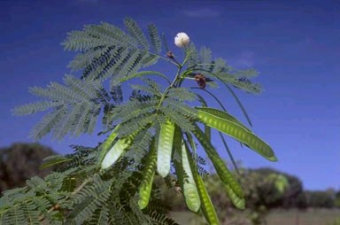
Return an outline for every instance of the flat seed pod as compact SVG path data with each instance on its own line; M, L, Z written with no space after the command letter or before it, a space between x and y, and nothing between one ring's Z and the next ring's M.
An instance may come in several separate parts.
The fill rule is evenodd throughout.
M119 140L114 144L114 145L108 152L105 156L101 164L101 169L106 169L114 164L121 156L124 152L132 143L133 142L129 139L131 138L124 138Z
M106 155L110 150L112 148L112 144L113 144L118 135L118 130L120 126L121 125L117 125L110 135L109 136L102 144L100 147L102 149L100 154L99 161L101 163Z
M250 132L251 132L251 130L234 117L225 111L220 110L215 108L207 107L194 107L199 111L201 111L224 119L229 120L233 122L243 128Z
M162 124L160 129L158 141L157 156L157 171L163 178L167 176L168 175L170 171L172 150L174 135L175 128L174 124L169 121L168 121L163 124Z
M193 159L189 159L188 156L188 150L185 144L183 144L182 147L182 167L186 177L185 178L182 182L183 182L183 192L185 199L187 205L190 210L197 213L200 208L201 203L198 191L193 177L193 173L192 173L189 160Z
M145 163L145 166L143 170L143 180L139 190L139 197L138 204L141 209L144 209L148 205L150 198L154 178L156 162L157 159L155 149L155 143L154 138L150 145L150 149L149 154Z
M220 225L219 220L216 212L209 195L207 191L202 178L197 172L192 160L190 160L190 165L193 172L193 177L196 183L201 202L201 208L204 216L207 221L210 225Z
M245 199L243 198L238 197L235 193L230 186L226 185L224 185L224 187L229 197L234 205L239 209L245 209Z
M235 120L227 117L230 115L222 111L213 114L209 112L202 110L198 110L198 118L205 124L234 138L242 143L246 144L247 146L255 151L267 159L271 161L278 161L271 147L243 126L240 125L240 122L235 122Z
M196 128L193 132L198 140L204 148L209 158L212 162L217 173L224 184L230 187L233 191L239 198L243 198L244 194L242 188L228 169L221 157L220 157L215 149L211 143L205 136L198 126L196 126Z

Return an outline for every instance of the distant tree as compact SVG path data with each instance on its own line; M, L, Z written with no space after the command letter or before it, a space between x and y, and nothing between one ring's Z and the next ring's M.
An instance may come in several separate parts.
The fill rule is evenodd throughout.
M44 158L48 156L56 154L52 149L37 143L16 143L8 147L0 148L0 192L11 188L20 187L25 185L26 180L34 176L39 176L43 177L49 173L53 168L41 170L39 168Z
M287 177L289 185L288 189L285 191L282 206L285 208L298 208L303 209L307 207L307 202L306 197L304 193L303 185L300 179L295 176L284 174Z
M306 191L307 202L309 207L318 208L330 208L334 207L334 200L330 194L326 191Z
M218 216L225 224L248 224L244 217L245 214L253 225L264 224L266 215L269 209L275 206L278 206L280 202L282 202L284 192L288 189L288 180L276 170L266 168L266 169L257 170L245 169L240 169L240 175L238 179L244 191L246 202L246 211L241 217L236 213L237 209L233 205L230 199L226 194L221 191L223 187L216 174L211 174L204 179L208 190L211 195L211 199L215 205ZM196 218L192 224L199 224Z
M287 177L283 175L279 172L273 169L265 168L266 169L248 170L242 170L241 173L240 180L241 184L245 190L245 193L247 201L247 207L251 209L248 216L251 222L255 225L266 224L266 216L270 209L272 208L281 206L284 196L285 191L287 190L289 186Z
M303 185L301 181L298 177L269 168L259 168L261 169L252 170L254 171L261 174L265 177L269 175L270 174L279 174L287 178L288 184L282 195L276 196L275 201L271 196L265 195L268 201L266 201L266 205L272 208L274 207L293 208L306 208L307 206L306 197L304 193ZM276 192L274 190L268 191L273 194L272 195ZM274 188L274 186L270 187Z
M335 195L335 200L334 201L335 207L340 208L340 189Z

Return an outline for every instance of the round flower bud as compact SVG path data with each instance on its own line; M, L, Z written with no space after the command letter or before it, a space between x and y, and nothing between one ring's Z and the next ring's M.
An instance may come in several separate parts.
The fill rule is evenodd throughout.
M186 33L182 32L180 33L178 33L174 39L175 45L178 47L183 47L187 45L190 41L189 37Z

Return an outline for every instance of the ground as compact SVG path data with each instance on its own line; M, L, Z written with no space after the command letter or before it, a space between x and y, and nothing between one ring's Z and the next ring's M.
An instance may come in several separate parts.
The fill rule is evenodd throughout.
M317 209L311 209L306 211L288 210L289 211L279 210L273 211L268 215L267 220L267 225L327 225L336 219L340 217L340 209L335 210ZM175 220L181 224L186 225L190 225L190 220L194 215L189 212L174 212L170 214ZM242 223L242 225L246 225L248 223ZM234 222L233 225L237 225ZM226 223L225 225L230 224ZM237 224L241 225L240 223Z

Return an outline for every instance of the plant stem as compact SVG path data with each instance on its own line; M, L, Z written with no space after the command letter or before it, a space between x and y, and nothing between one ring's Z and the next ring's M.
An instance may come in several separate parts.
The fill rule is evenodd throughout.
M166 96L170 89L175 87L180 87L183 79L183 77L180 77L180 74L182 69L189 58L189 54L186 54L185 58L181 64L174 58L172 59L173 61L170 60L171 62L177 66L177 71L175 76L173 80L169 86L166 89L162 95L160 100L157 106L157 108L156 110L158 111L160 107L163 103ZM186 74L185 72L184 76Z

